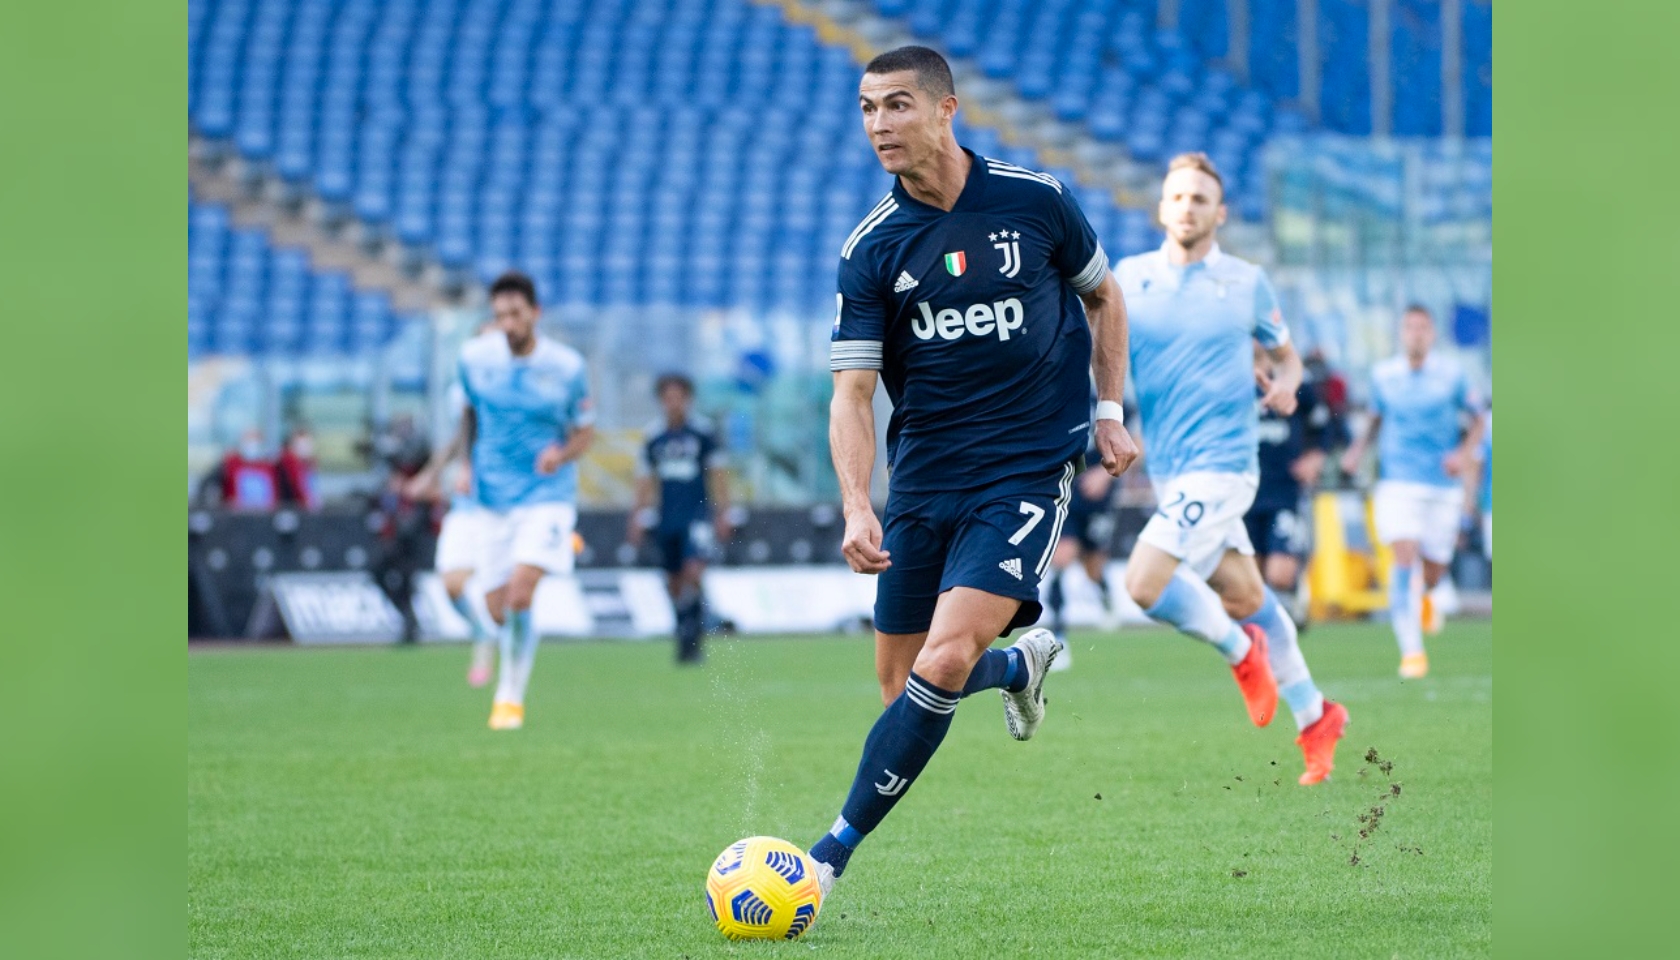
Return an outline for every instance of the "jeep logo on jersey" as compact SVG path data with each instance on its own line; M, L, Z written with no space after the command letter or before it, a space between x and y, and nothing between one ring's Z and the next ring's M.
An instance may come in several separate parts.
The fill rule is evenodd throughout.
M1014 297L989 304L979 303L968 306L965 311L952 308L941 309L936 314L926 301L917 303L920 316L912 319L912 331L920 340L931 340L936 334L944 340L955 340L966 334L979 337L995 335L1001 341L1009 340L1012 332L1021 329L1024 322L1024 309L1020 300Z

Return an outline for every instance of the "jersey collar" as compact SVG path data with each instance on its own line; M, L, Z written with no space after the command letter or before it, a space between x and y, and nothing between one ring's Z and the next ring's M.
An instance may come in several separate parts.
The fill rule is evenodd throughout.
M985 160L966 147L962 147L963 152L970 158L971 166L964 187L951 211L946 211L923 202L910 195L904 188L899 178L895 176L891 193L900 205L927 215L935 216L975 209L984 195L986 176Z
M1205 257L1197 263L1209 269L1216 268L1223 258L1222 250L1216 241ZM1168 244L1165 240L1159 249L1166 264L1177 269L1186 269L1197 264L1190 264L1183 267L1178 267L1172 263L1167 251Z

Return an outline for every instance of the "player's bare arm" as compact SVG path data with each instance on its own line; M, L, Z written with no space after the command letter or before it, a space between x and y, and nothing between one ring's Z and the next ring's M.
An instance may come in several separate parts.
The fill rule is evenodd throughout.
M544 448L539 455L536 466L538 473L546 475L554 473L561 466L580 458L592 443L595 433L594 426L584 426L573 431L564 444L554 443Z
M1092 365L1099 401L1122 402L1128 359L1128 339L1124 298L1116 279L1109 272L1094 291L1081 296L1090 326L1093 344ZM1094 424L1094 439L1104 467L1111 476L1117 477L1132 465L1140 453L1136 443L1120 421L1099 418Z
M1268 373L1257 371L1264 394L1261 401L1265 406L1283 416L1293 415L1297 405L1297 393L1301 386L1304 374L1303 363L1292 342L1286 342L1266 351L1270 364Z
M414 500L423 499L437 487L439 475L448 464L458 458L470 459L469 454L476 435L476 417L474 409L470 405L463 408L460 424L455 434L447 444L434 453L426 465L404 485L404 494Z
M733 534L733 528L729 517L730 505L728 471L722 467L711 467L706 470L708 494L712 509L715 536L719 544L727 543Z
M852 570L860 573L877 574L891 566L889 553L881 549L882 529L871 502L869 489L875 454L873 398L879 373L872 370L841 370L834 374L834 396L831 402L830 431L831 453L840 487L846 526L841 550Z
M1480 417L1471 417L1460 444L1444 458L1443 467L1450 477L1461 478L1468 474L1470 465L1474 463L1474 454L1481 437L1482 426Z
M1351 476L1357 471L1367 449L1375 440L1382 424L1381 414L1373 413L1366 430L1351 443L1341 458L1341 467L1344 474Z
M658 485L656 479L651 473L636 476L634 486L634 502L627 520L626 540L634 547L639 548L642 542L645 531L650 524Z

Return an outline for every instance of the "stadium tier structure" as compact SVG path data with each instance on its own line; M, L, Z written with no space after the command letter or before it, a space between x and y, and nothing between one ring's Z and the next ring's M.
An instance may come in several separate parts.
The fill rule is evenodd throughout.
M858 134L853 93L860 66L851 50L788 18L800 4L710 0L197 0L189 5L189 121L197 137L361 229L471 283L516 266L534 275L544 301L609 306L666 305L822 315L832 301L834 251L890 183ZM879 0L848 4L963 59L1097 141L1117 145L1145 165L1187 149L1206 149L1227 173L1238 217L1259 222L1268 214L1264 149L1271 140L1318 130L1363 135L1378 127L1400 135L1440 135L1444 94L1461 101L1464 133L1485 136L1491 123L1491 5L1464 0L1456 30L1464 49L1461 89L1442 92L1442 4L1393 0L1388 19L1392 117L1372 123L1369 8L1352 0L1317 0L1318 116L1301 109L1300 16L1294 0L1240 0L1248 41L1240 44L1227 0ZM232 229L226 210L202 201L189 205L189 358L220 354L279 356L363 353L390 339L400 321L381 292L355 289L346 274L314 268L302 251L272 245L259 230ZM1119 206L1113 191L1093 187L987 126L963 126L958 138L980 152L1056 175L1074 187L1107 249L1119 255L1159 243L1149 210Z

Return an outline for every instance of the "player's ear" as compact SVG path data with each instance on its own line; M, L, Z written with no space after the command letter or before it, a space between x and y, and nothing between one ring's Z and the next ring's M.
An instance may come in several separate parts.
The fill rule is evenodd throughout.
M1216 210L1216 227L1222 226L1226 223L1228 216L1228 207L1222 199Z
M948 94L940 101L940 113L942 120L948 123L952 121L958 108L959 104L958 98L953 94Z

